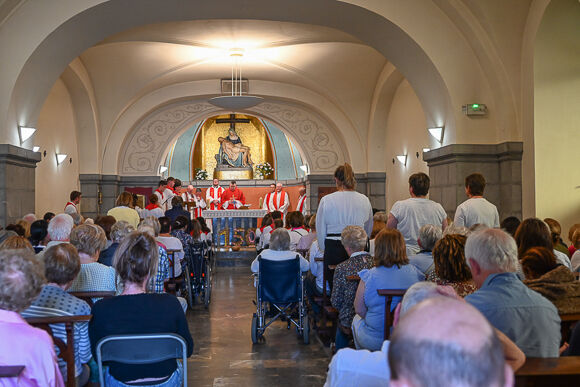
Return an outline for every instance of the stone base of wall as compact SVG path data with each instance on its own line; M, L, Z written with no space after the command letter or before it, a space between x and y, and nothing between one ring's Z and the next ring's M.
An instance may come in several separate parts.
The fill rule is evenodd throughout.
M521 164L523 149L523 142L507 142L493 145L475 144L454 144L439 148L423 154L423 159L428 163L431 185L429 198L442 204L449 216L453 217L457 206L467 199L465 192L465 177L476 172L482 173L486 180L486 185L484 196L491 202L497 206L501 219L510 216L522 217L522 201Z

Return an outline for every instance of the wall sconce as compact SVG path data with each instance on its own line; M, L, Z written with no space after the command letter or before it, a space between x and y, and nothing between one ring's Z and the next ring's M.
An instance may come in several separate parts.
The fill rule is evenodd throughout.
M59 165L67 158L67 154L58 154L57 152L56 157L57 161L57 165Z
M309 170L308 165L301 165L300 168L304 173L306 175L310 174L309 173Z
M444 130L444 128L442 127L435 127L431 128L428 128L429 133L441 144L443 140Z
M407 160L407 154L403 154L405 155L397 155L396 157L399 162L405 166L406 166Z
M422 148L422 152L425 153L431 151L431 148Z
M33 146L33 149L32 147L33 152L39 152L40 148L39 146Z
M161 174L165 173L168 169L168 167L166 166L161 165L159 168L159 173Z
M27 140L35 133L36 129L36 128L20 126L18 126L19 130L20 141L21 145Z

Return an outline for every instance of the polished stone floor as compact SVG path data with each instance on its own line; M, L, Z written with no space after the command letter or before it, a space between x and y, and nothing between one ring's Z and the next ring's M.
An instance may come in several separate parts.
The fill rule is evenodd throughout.
M288 330L283 322L276 322L265 331L266 342L253 345L251 339L251 322L255 307L252 301L256 298L249 267L236 267L220 267L215 277L211 304L208 311L201 304L186 313L195 344L194 355L188 360L188 377L189 385L198 386L322 386L325 382L327 367L330 360L328 351L312 333L310 345L305 345L297 336L295 328Z

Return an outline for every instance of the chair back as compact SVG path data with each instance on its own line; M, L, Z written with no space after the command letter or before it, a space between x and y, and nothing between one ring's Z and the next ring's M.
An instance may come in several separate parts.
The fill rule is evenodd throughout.
M95 300L99 300L103 298L110 298L115 296L116 292L114 291L74 291L69 293L75 297L80 299L88 303L91 308L94 304Z
M187 349L185 341L181 336L171 333L159 333L153 334L115 335L105 337L98 342L96 350L97 363L99 372L100 386L104 386L103 362L107 362L112 361L127 364L146 364L155 363L171 359L182 359L183 363L183 385L187 387Z
M299 302L301 295L301 282L300 259L298 255L293 259L278 261L264 259L260 256L258 257L259 265L258 298L264 302L271 302L277 304L282 304L294 302Z

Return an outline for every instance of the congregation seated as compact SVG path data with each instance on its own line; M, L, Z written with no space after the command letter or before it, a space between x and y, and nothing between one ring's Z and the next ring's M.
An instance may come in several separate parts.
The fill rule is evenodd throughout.
M320 307L314 300L314 296L323 296L323 260L324 252L319 247L318 242L315 238L308 252L310 273L306 278L305 285L308 297L309 297L312 308L315 314L320 313ZM330 287L327 280L326 289L327 294L330 294Z
M25 237L26 232L25 228L21 225L16 223L17 224L8 224L5 228L5 230L12 231L16 233L16 234L20 236Z
M200 255L195 253L195 243L202 243L200 232L200 226L198 221L196 220L195 238L186 231L189 224L189 218L182 215L177 217L172 226L171 235L178 239L182 245L184 253L184 265L188 262L195 262L194 268L190 268L196 276L200 274L196 269L201 268Z
M316 238L316 213L308 217L308 224L305 218L305 224L307 224L309 229L308 233L300 238L296 248L297 251L302 251L309 250L313 243Z
M111 234L111 230L112 226L116 223L116 219L111 216L107 215L105 216L98 216L95 221L94 224L95 224L101 227L105 233L106 239L106 244L105 249L109 248L110 247L112 243Z
M269 247L271 236L274 230L281 228L283 228L283 223L282 219L278 218L278 219L273 220L270 231L266 232L266 229L264 233L265 234L262 234L260 242L261 246L262 249L266 249Z
M570 239L572 243L569 247L569 251L571 252L571 262L572 270L576 272L580 271L580 228L577 228L572 234Z
M89 334L93 355L99 341L106 336L128 334L174 333L182 337L187 345L187 357L191 356L193 349L193 342L185 316L176 297L166 294L147 293L147 282L154 277L158 259L158 251L155 239L149 234L136 231L128 235L121 243L115 256L115 268L119 275L123 288L122 296L105 299L96 302L92 309L92 318L89 324ZM127 383L138 381L142 384L161 386L177 386L182 378L182 365L173 359L151 364L133 365L109 362L105 370L105 385L120 386L118 382Z
M111 226L110 235L111 242L110 246L100 252L98 262L104 265L109 266L113 266L113 261L114 255L120 243L124 238L127 235L136 229L126 221L117 221Z
M133 208L133 195L126 191L119 194L116 200L116 206L108 211L107 215L114 217L118 221L122 220L126 221L135 228L137 228L140 221L140 216L138 212Z
M428 275L433 269L434 264L432 251L435 245L442 237L442 231L440 227L429 224L421 227L419 231L419 236L417 242L421 250L416 254L409 256L410 263L417 267L423 274Z
M407 289L415 283L424 280L424 276L414 265L410 265L406 252L405 242L401 233L395 229L386 229L377 234L375 249L375 267L371 269L365 269L359 272L360 280L355 297L354 306L356 314L352 323L353 336L357 349L363 348L371 350L377 350L381 348L384 339L385 299L377 294L377 289ZM400 301L400 297L394 297L392 305L393 310Z
M580 313L580 283L566 267L558 263L552 251L542 247L535 247L527 250L522 257L520 261L526 280L524 282L529 288L539 293L549 300L557 307L559 314L565 314Z
M153 216L157 218L164 216L164 212L162 208L160 207L159 202L159 198L156 194L152 194L149 196L149 200L150 204L149 204L142 210L141 215L142 213L142 218L146 218L150 216Z
M48 248L58 244L65 243L69 243L70 234L74 226L74 222L71 216L67 214L64 213L54 216L48 225L48 235L50 240L45 247ZM42 259L43 250L36 254L39 259Z
M49 241L50 241L48 233L48 223L44 220L35 220L31 225L30 231L31 235L29 240L35 251L35 253L38 253L44 249Z
M28 239L22 236L16 235L15 236L11 236L4 240L0 245L0 250L16 250L23 249L27 250L32 253L34 253L34 249Z
M42 290L29 307L20 314L24 317L42 317L65 316L90 315L91 310L88 304L84 301L75 297L67 292L73 280L77 277L81 266L77 250L72 244L61 244L48 248L44 255L44 272L47 282L42 288ZM74 344L75 374L78 386L83 386L89 381L89 368L87 364L91 358L91 349L88 334L88 322L76 322L74 326ZM53 336L60 338L66 344L67 336L64 324L52 324ZM59 367L66 382L66 362L59 358Z
M476 291L477 288L472 278L471 272L465 258L465 250L466 237L462 235L452 234L445 236L436 243L433 251L434 269L427 277L427 280L440 285L448 285L452 287L460 297L464 297Z
M35 258L33 254L25 250L5 250L0 252L0 308L0 364L5 365L25 366L18 378L3 378L0 383L4 386L33 386L64 387L63 377L58 367L52 339L44 330L30 326L18 313L29 307L32 302L41 291L45 280L41 262Z
M527 250L533 247L544 247L554 252L555 255L558 262L570 269L571 269L571 262L567 255L554 249L551 235L548 226L541 220L537 218L527 218L519 225L514 237L518 247L518 258L520 259Z
M568 249L568 247L564 242L561 236L561 227L560 223L556 220L552 218L545 218L544 221L548 226L552 239L554 249L561 252L570 258L571 255Z
M384 216L381 215L381 212L379 212L374 215L373 220L373 227L371 233L369 237L370 238L369 245L369 252L371 256L374 256L375 242L375 238L377 234L381 231L386 228L386 221L382 221L386 215ZM381 216L377 216L378 213Z
M464 298L472 305L482 313L492 325L507 336L529 357L558 357L561 337L560 330L560 319L556 307L548 300L522 283L515 273L518 267L517 255L518 251L514 239L504 231L497 229L487 229L473 233L468 237L465 248L465 255L475 283L478 290Z
M432 386L469 387L490 386L501 387L514 385L514 373L505 360L501 343L491 326L478 311L466 303L448 298L439 297L421 302L403 316L395 329L389 346L388 355L391 374L390 386Z
M179 239L171 235L171 219L165 216L158 219L160 227L158 236L156 237L157 241L164 245L167 250L173 250L177 252L173 255L174 263L172 266L171 277L179 277L182 273L182 263L185 254L183 245Z
M200 237L203 242L205 242L206 246L209 247L212 245L212 233L210 229L207 225L205 218L204 218L200 216L196 218L197 222L199 223L200 229ZM192 237L193 235L193 231L196 226L195 226L193 220L192 223Z
M572 257L576 250L580 249L580 223L576 223L569 228L568 237L568 238L571 242L570 246L568 248L569 252L569 256Z
M305 272L309 270L309 262L298 253L290 250L290 236L288 230L281 227L272 231L268 249L263 250L254 260L251 265L251 270L254 274L259 272L259 258L276 261L281 261L294 259L299 256L300 260L300 267L302 272Z
M69 287L69 291L76 292L117 291L116 274L113 268L97 262L99 257L100 252L104 247L106 243L105 233L100 226L89 224L85 224L77 226L73 229L70 235L70 243L77 249L80 260L81 266L80 272Z
M331 305L339 311L335 343L337 350L349 346L350 328L355 315L354 304L354 300L358 285L357 281L349 281L347 277L356 274L365 269L371 269L374 265L373 259L369 253L364 251L367 243L367 235L363 228L359 226L348 226L341 232L341 241L349 257L346 261L344 261L337 265L334 273L331 300Z
M171 208L165 212L165 217L168 217L172 224L179 216L183 216L189 220L191 216L191 214L183 208L183 199L177 195L172 198L171 203ZM189 223L186 228L189 229Z
M513 216L509 216L502 220L500 224L500 228L508 233L513 236L515 236L515 233L521 222L517 217Z
M44 220L48 223L55 217L55 213L51 212L46 212L43 216L43 220Z
M308 231L304 227L304 218L303 214L299 211L292 211L287 214L286 219L286 227L289 231L290 239L290 250L295 251L297 250L298 243L300 242L301 238L307 235Z
M266 213L262 219L261 221L261 225L258 229L257 227L255 234L256 238L256 248L258 251L263 248L262 247L262 239L265 234L270 232L272 229L272 217L271 213Z
M170 277L170 263L166 249L157 240L158 262L157 270L153 279L149 284L149 291L156 293L164 293L165 289L164 287L165 283ZM141 222L138 228L138 232L144 232L155 238L159 235L160 225L156 217L148 217Z

